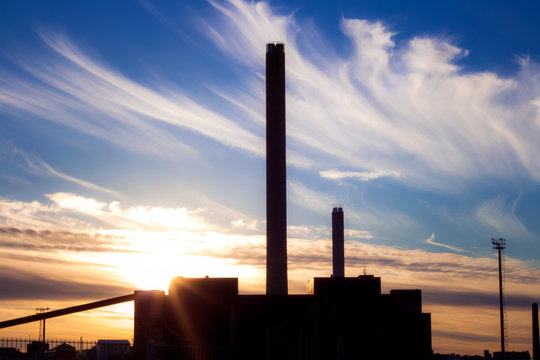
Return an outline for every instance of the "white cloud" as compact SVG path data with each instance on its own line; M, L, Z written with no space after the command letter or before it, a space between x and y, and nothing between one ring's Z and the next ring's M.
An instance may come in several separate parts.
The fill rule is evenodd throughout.
M333 204L337 203L335 197L315 191L298 182L292 181L287 181L288 189L288 199L297 204L318 213L328 213L332 210Z
M66 209L73 210L84 213L98 213L104 209L107 204L103 202L100 202L92 198L88 198L74 194L70 193L55 193L53 194L46 194L45 196L55 203L58 207Z
M450 74L454 73L458 70L457 66L451 63L459 54L465 56L469 53L450 44L432 39L426 38L414 38L409 43L409 49L402 58L409 71L421 74L425 76L436 74Z
M308 240L314 241L330 239L332 235L331 228L327 226L301 225L288 225L287 230L287 234L289 238ZM369 231L352 229L344 229L345 240L358 239L372 239L374 238L373 234Z
M250 230L252 234L260 235L262 231L257 228L259 220L230 208L207 199L201 198L201 202L207 204L208 208L199 208L150 206L140 205L126 206L117 201L107 202L73 193L63 192L44 194L53 204L47 205L38 201L27 202L12 200L0 197L0 225L18 227L25 227L40 230L52 228L68 231L126 231L131 232L138 231L159 233L180 232L189 236L197 233L204 234L215 232L234 235L242 235L241 230Z
M310 240L314 241L328 238L331 236L331 232L330 228L326 226L304 225L287 225L287 235L289 239L297 239Z
M435 235L433 232L430 237L425 240L426 243L433 245L442 247L458 252L464 252L464 250L460 248L452 246L437 242L434 241L435 237Z
M74 183L85 188L102 192L114 196L121 196L118 192L92 183L66 174L55 169L47 163L38 157L34 155L29 155L25 152L19 149L17 153L24 159L26 167L32 172L42 175L50 176L59 178L69 182Z
M163 128L160 124L167 124L197 132L207 137L234 148L238 148L260 156L263 156L262 139L243 128L233 121L204 107L185 95L171 88L160 91L146 87L125 77L88 56L63 36L46 33L40 33L41 37L53 52L51 56L43 56L38 63L16 60L17 64L33 76L34 81L24 80L10 74L4 74L7 80L0 83L0 102L6 106L31 113L50 121L54 121L104 139L114 144L135 151L142 151L163 154L171 151L192 154L193 150Z
M209 2L224 15L231 20L230 27L225 31L219 30L210 24L205 24L209 37L211 37L223 52L236 57L244 63L251 67L257 64L263 64L265 55L264 51L266 43L271 42L285 42L288 44L292 39L288 31L294 23L293 16L275 16L267 2L247 2L240 0L230 0L226 6L220 2L210 0ZM228 36L233 32L235 36Z
M367 172L349 171L328 170L324 171L320 171L319 173L321 177L333 180L339 180L347 178L353 178L357 179L361 181L367 181L376 179L382 177L400 177L401 175L398 171L388 170L379 170Z
M54 168L49 164L35 154L27 152L15 144L12 140L0 139L0 155L8 161L14 160L27 172L34 174L62 179L88 189L97 191L118 197L120 194L113 190L66 174Z
M333 52L318 53L316 49L332 47L326 44L316 47L302 47L302 53L296 42L301 36L303 41L310 36L292 16L278 15L263 2L249 3L234 0L224 5L215 5L229 21L210 26L209 36L224 52L262 72L263 58L262 43L279 39L285 42L287 69L288 147L320 160L312 166L323 169L336 166L351 168L351 172L376 172L380 169L391 169L401 175L398 179L412 186L451 191L468 181L496 177L514 177L506 174L522 174L540 182L540 167L532 155L540 151L540 145L535 140L540 134L539 109L529 100L540 95L539 76L525 76L540 73L539 67L529 61L522 62L520 72L512 78L486 72L464 72L454 61L467 55L469 51L434 37L413 38L407 43L397 45L393 40L393 32L381 22L342 18L342 30L354 46L354 53L347 57L337 55ZM520 91L522 84L534 93ZM223 44L224 38L233 40L232 44ZM506 100L510 97L516 100L511 103Z
M416 221L406 214L394 209L382 209L369 203L365 200L360 203L355 202L351 205L351 199L345 199L345 205L341 200L337 194L330 194L321 192L294 181L288 181L288 199L296 204L316 213L330 215L332 207L340 203L344 208L346 223L358 227L367 229L372 236L375 232L375 230L392 229L401 233L416 229L417 225Z
M492 237L502 237L528 239L530 238L530 233L526 227L517 216L515 211L521 195L520 193L509 205L507 197L499 196L490 200L484 201L481 205L477 207L474 214L476 219L489 230L493 232Z
M0 220L3 225L25 227L29 226L36 227L56 227L63 222L56 216L58 208L54 206L48 206L36 201L27 202L7 199L0 196ZM65 224L69 226L70 224Z
M373 239L374 237L370 231L360 230L349 229L345 229L345 235L346 239Z
M257 224L258 224L257 220L254 220L250 222L247 222L242 219L232 220L231 223L232 227L236 229L240 229L257 230Z

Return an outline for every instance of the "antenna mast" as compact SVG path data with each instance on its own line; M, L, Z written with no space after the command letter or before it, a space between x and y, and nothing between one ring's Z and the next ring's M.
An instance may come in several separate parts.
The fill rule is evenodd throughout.
M503 264L502 255L501 251L505 249L505 244L506 240L502 238L496 239L492 238L491 241L493 248L498 250L498 257L499 279L499 292L500 314L500 319L501 341L501 351L504 357L505 349L505 333L504 310L503 283Z

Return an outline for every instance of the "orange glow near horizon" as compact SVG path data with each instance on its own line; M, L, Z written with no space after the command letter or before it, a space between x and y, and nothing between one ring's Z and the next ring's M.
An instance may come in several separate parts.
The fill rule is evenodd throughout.
M175 276L194 277L238 277L240 293L265 294L265 242L263 236L243 236L205 232L184 232L112 231L102 233L111 237L115 251L91 252L60 252L47 256L29 251L22 257L12 250L3 254L3 265L15 273L20 269L35 271L36 279L51 279L67 286L76 278L77 284L91 287L98 286L118 286L119 292L99 298L85 298L84 292L72 298L65 296L65 300L38 299L30 300L0 299L0 321L34 314L34 307L43 306L58 309L125 294L135 290L168 290L169 283ZM380 259L368 267L368 272L381 278L383 294L393 289L421 288L424 299L424 312L432 313L433 350L440 353L456 352L481 355L484 349L498 351L498 307L465 304L437 303L437 296L444 296L445 291L452 291L455 295L476 293L497 298L496 258L473 258L456 254L437 254L416 250L405 250L356 242L347 242L346 276L356 276L365 272L364 258ZM73 339L133 339L133 303L127 303L47 320L47 337ZM328 239L314 240L290 238L289 255L289 294L306 294L305 285L311 278L329 276L331 269ZM530 349L530 312L526 309L508 308L510 350ZM532 295L535 290L520 279L537 274L524 263L508 258L508 274L506 286L508 294ZM38 322L0 330L0 337L37 338L39 326ZM412 263L422 265L422 270L408 266ZM463 272L465 266L471 267Z

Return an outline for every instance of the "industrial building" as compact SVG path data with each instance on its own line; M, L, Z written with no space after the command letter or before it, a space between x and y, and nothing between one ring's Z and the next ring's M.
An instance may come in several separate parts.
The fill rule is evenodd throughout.
M421 290L393 290L388 294L381 294L381 279L372 275L363 275L356 277L344 277L344 215L342 207L335 207L332 213L333 255L333 276L326 278L314 278L307 286L307 295L288 295L287 270L285 86L285 61L284 44L267 44L266 62L267 124L266 146L267 152L266 178L267 182L267 271L266 295L239 295L237 278L173 278L167 295L162 291L139 291L135 293L135 313L134 340L135 352L140 359L161 358L195 359L319 359L323 360L340 359L430 359L432 355L430 314L422 313Z
M161 291L140 291L135 294L135 353L144 358L149 354L156 358L209 359L405 359L431 359L431 337L430 314L422 313L420 290L393 290L388 294L380 294L380 278L369 275L363 275L358 277L342 278L315 278L309 285L309 295L239 295L237 278L175 278L171 283L168 296Z

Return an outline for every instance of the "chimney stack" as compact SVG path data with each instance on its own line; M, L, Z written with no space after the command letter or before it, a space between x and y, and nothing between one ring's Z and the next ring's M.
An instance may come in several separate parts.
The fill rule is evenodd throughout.
M538 303L533 303L532 306L532 327L533 349L533 360L540 360L540 345L539 328L538 307Z
M288 291L287 268L287 241L286 184L286 137L285 114L285 63L284 44L278 43L268 43L266 57L266 177L267 189L266 196L267 218L267 274L266 291L267 295L287 295Z
M343 211L341 207L334 207L332 213L332 250L333 268L333 272L332 277L344 277L344 268L345 270L344 261L344 216Z

